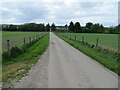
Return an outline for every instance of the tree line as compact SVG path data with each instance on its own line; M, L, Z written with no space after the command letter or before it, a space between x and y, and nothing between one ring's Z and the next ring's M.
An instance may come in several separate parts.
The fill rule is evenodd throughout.
M66 24L65 26L61 26L64 28L62 30L55 28L57 27L53 22L51 26L49 23L46 25L45 26L43 22L43 24L29 23L24 24L20 25L12 25L12 24L6 27L3 27L2 30L5 31L51 31L49 30L53 31L58 32L60 31L65 32L82 33L120 33L120 25L112 27L105 27L101 24L98 23L94 24L91 22L86 23L86 24L85 26L81 26L79 22L77 22L73 23L72 20L69 25Z
M68 27L69 28L69 32L82 33L120 33L120 25L112 27L105 27L101 24L97 23L98 24L94 24L90 22L86 23L86 25L84 27L79 24L81 23L77 22L75 24L71 21Z
M46 26L43 24L29 23L25 23L27 24L17 25L12 25L12 24L8 26L4 27L2 27L2 30L5 31L42 31L40 32L45 31L50 31L50 25L48 23Z

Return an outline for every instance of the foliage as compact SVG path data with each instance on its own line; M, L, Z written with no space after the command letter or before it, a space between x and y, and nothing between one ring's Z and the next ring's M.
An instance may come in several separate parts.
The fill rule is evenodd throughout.
M56 31L56 27L54 23L51 25L51 30L54 31Z
M49 22L46 26L46 31L50 31L50 27Z
M75 25L75 32L77 33L81 32L81 26L79 22L76 22Z
M91 22L86 23L86 25L81 27L80 23L78 22L75 23L75 26L74 24L71 20L69 27L69 32L83 33L120 33L120 25L113 27L105 27L101 24L97 23L94 24Z
M69 32L74 32L75 30L74 24L71 20L69 27Z
M49 31L50 27L50 25L48 23L46 26L43 24L29 23L24 23L26 24L18 25L12 25L5 27L2 28L3 31Z
M20 54L24 53L24 50L22 48L16 47L12 47L10 51L10 55L11 57L15 57L19 55Z
M67 24L64 26L63 26L66 31L69 32L84 33L120 33L120 25L112 27L110 26L111 27L106 27L101 24L97 23L93 24L92 22L85 23L87 24L85 26L81 26L79 22L76 22L75 24L71 21L68 27ZM60 30L56 30L56 27L54 23L52 23L51 27L49 24L49 22L45 27L44 23L39 24L35 23L24 23L26 24L18 25L12 25L12 24L8 26L4 27L2 27L2 30L5 31L36 31L34 32L41 31L50 31L50 27L51 29L53 31L58 31ZM68 28L70 30L67 30L67 26Z
M20 25L18 28L19 31L45 31L45 27L44 24L40 24L32 23L27 23L23 25Z

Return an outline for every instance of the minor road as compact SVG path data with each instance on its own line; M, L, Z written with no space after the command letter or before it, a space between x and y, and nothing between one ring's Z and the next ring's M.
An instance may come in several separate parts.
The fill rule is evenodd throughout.
M43 54L41 59L40 60L35 66L32 70L31 68L29 75L21 79L21 81L15 85L15 88L118 88L118 76L114 73L104 67L98 63L94 60L84 54L71 46L64 41L59 38L52 33L50 33L50 45L48 50Z

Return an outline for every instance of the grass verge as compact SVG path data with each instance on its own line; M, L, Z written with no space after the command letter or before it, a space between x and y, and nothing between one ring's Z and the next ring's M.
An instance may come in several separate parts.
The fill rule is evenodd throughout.
M110 56L101 52L97 51L96 49L90 48L86 45L81 44L71 40L67 38L61 36L55 33L54 34L56 35L60 38L65 41L69 44L77 49L85 54L89 56L100 63L104 66L106 67L117 74L120 75L120 72L118 68L119 64L116 58Z
M33 45L27 49L27 52L23 54L21 54L17 57L3 64L3 71L2 69L3 73L2 73L3 75L2 80L4 83L9 82L13 79L15 78L19 79L24 76L25 76L27 72L28 72L32 65L33 66L39 59L41 54L47 49L49 42L49 34L48 34L42 38Z

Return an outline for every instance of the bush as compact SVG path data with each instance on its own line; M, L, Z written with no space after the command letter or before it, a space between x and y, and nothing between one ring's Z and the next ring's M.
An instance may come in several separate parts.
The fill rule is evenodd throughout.
M2 54L2 58L8 58L8 52L3 52Z
M24 50L22 48L16 47L12 47L10 51L10 55L11 57L15 57L19 55L20 54L24 53Z
M91 44L90 48L94 48L95 47L94 44Z

